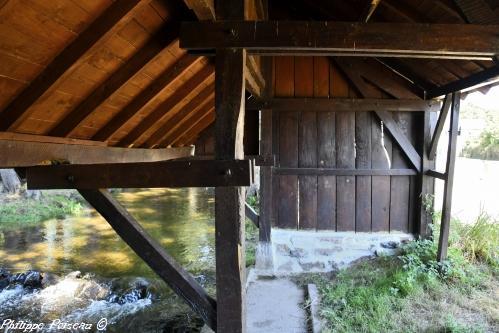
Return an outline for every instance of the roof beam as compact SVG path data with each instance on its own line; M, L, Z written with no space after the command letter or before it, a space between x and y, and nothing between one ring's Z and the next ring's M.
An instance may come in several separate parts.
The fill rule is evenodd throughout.
M181 29L180 46L190 50L212 50L216 48L243 48L254 54L313 54L383 56L402 57L480 59L489 59L499 53L499 26L492 25L488 26L464 24L427 24L405 23L371 23L276 21L219 21L217 22L184 22ZM199 31L203 31L203 38L199 38Z
M197 109L202 107L206 103L213 105L214 89L214 82L206 87L179 111L173 116L169 119L152 134L142 145L142 147L153 147L173 130L182 123L183 120L191 113L195 112Z
M170 96L155 109L150 113L130 132L122 139L118 142L117 146L130 146L155 124L159 121L173 108L187 96L197 87L204 82L211 76L214 74L213 66L207 65L189 79Z
M253 180L250 160L189 160L178 160L154 162L73 165L69 164L62 165L40 166L31 167L26 170L29 189L91 189L114 188L137 188L186 187L237 186L250 186Z
M202 58L194 57L189 55L185 55L171 66L165 69L156 79L137 95L104 126L92 137L92 140L107 141L129 120L141 109L165 88L173 82L193 65Z
M189 8L194 11L195 15L197 16L199 20L210 20L214 19L215 15L215 13L214 0L184 0L184 1L188 8Z
M478 24L499 24L499 18L494 12L485 0L454 0L454 2L459 8L465 16L469 23Z
M437 87L429 91L426 98L433 98L449 94L453 92L464 90L473 87L489 80L499 79L499 64L489 68L473 74L465 78L451 82L442 86Z
M173 142L172 145L182 145L193 144L198 136L206 129L215 122L215 114L214 110L210 110L203 118L190 129L188 131L186 134Z
M183 136L192 129L195 128L198 123L208 114L214 109L214 105L212 105L210 100L210 104L205 104L198 110L194 113L190 114L184 121L183 123L171 132L166 135L158 145L158 146L162 147L166 147L175 143Z
M170 22L152 36L148 42L142 47L115 72L112 74L87 97L64 117L49 133L49 135L56 136L67 136L101 104L136 74L157 55L175 40L178 35L179 27L178 22Z
M100 40L104 42L114 31L116 31L131 19L133 12L137 7L147 5L148 1L132 0L114 1L88 28L87 28L63 50L50 63L0 114L1 121L0 126L0 130L4 131L17 127L21 122L27 118L29 114L28 109L68 70L87 52L99 42Z

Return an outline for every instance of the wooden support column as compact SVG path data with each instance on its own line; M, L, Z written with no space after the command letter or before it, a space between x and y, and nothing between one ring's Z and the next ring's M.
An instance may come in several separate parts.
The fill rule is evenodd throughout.
M441 223L439 243L438 245L437 260L440 262L446 259L447 255L448 241L449 232L450 228L451 210L453 183L456 154L456 148L458 132L458 127L461 92L452 93L452 100L449 139L447 156L446 171L445 173L446 177L444 188L444 195L443 202Z
M135 219L129 214L127 210L116 201L107 190L79 190L80 194L102 215L116 232L134 251L141 258L181 297L189 304L192 309L198 313L209 327L216 331L217 330L216 323L216 303L204 290L191 275L180 266L155 240L151 238Z
M438 144L439 139L443 129L452 101L452 95L447 95L442 106L434 133L431 138L431 142L428 154L429 159L434 160L436 156L436 152Z
M245 266L245 246L244 242L245 226L245 187L217 187L215 193L216 264L217 296L217 320L219 333L238 333L246 331ZM246 58L246 50L240 49L221 48L216 50L215 101L216 120L215 125L215 158L220 160L239 159L244 159L243 137L244 133L245 93L245 79L244 75ZM216 1L216 20L244 20L244 0L239 0Z
M418 218L415 232L422 238L426 238L432 235L428 227L432 222L432 212L426 208L428 199L433 201L433 197L428 196L434 193L434 180L431 176L427 175L427 172L435 167L435 161L428 158L428 152L430 148L430 143L436 116L436 112L424 111L423 137L421 142L422 148L422 152L421 171L418 177L418 184L419 188L417 192L419 194L417 213Z
M245 266L244 243L245 203L245 187L217 187L215 194L216 257L217 298L218 302L218 332L227 333L245 332ZM218 49L216 57L216 86L215 101L216 113L215 134L216 158L223 160L244 158L243 145L244 117L244 70L246 54L244 50L226 49Z

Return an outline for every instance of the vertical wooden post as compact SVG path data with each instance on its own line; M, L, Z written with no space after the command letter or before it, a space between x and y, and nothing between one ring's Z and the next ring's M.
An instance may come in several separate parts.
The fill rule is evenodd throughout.
M244 247L245 199L245 189L241 187L217 187L215 193L216 262L217 298L217 332L228 333L246 332L245 311L245 262ZM244 159L243 143L244 125L244 103L245 81L244 75L246 56L246 50L226 49L216 49L215 104L216 112L215 135L215 153L217 160ZM244 20L244 0L218 0L216 4L216 20Z
M456 154L456 148L458 132L458 127L461 92L452 93L452 106L450 122L449 140L448 147L446 169L446 178L444 188L444 195L443 202L441 223L439 243L438 245L437 260L440 262L446 259L447 255L448 241L449 232L450 228L451 210L453 183Z
M273 208L272 202L273 194L272 166L266 165L261 167L260 172L261 179L260 186L260 214L259 237L259 241L262 242L270 243L271 239L272 214ZM272 110L265 110L261 112L261 155L267 160L273 160L273 154L272 143L273 139L272 122ZM262 69L266 84L264 92L264 97L272 97L272 81L273 59L269 57L261 57Z
M434 187L434 178L426 175L426 171L435 169L435 162L436 161L429 159L429 152L436 115L434 112L426 111L424 113L423 126L423 136L421 144L422 160L421 171L418 176L419 196L417 206L418 204L417 213L418 219L415 232L422 238L428 238L430 235L429 225L432 221L432 212L426 208L427 200L433 200L428 196L434 193L433 189Z

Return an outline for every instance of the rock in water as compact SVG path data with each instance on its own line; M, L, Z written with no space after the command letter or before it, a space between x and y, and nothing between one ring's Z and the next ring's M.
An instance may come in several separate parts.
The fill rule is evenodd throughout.
M15 169L0 169L0 178L3 184L4 191L8 193L15 194L19 192L21 185L20 179L19 178L17 174L14 170Z
M5 269L1 268L0 269L0 291L2 290L9 285L10 277L11 276L10 272Z

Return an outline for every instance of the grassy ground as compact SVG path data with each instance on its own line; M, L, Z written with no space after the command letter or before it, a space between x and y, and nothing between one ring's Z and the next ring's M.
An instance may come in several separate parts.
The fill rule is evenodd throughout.
M248 219L246 219L245 230L246 240L245 238L246 244L246 267L252 266L255 264L256 256L256 249L258 242L258 228ZM259 200L257 196L249 196L247 199L247 203L257 212L259 212Z
M79 201L76 199L66 195L43 195L40 200L26 199L3 202L0 206L0 221L3 225L23 223L36 223L55 218L62 218L80 213L82 207Z
M441 265L435 261L437 246L435 242L430 240L413 241L403 246L399 255L394 257L382 257L360 263L342 271L332 278L314 276L322 297L322 307L321 314L327 326L325 332L499 332L499 253L499 224L482 214L474 225L465 225L453 220L450 239L449 259Z

